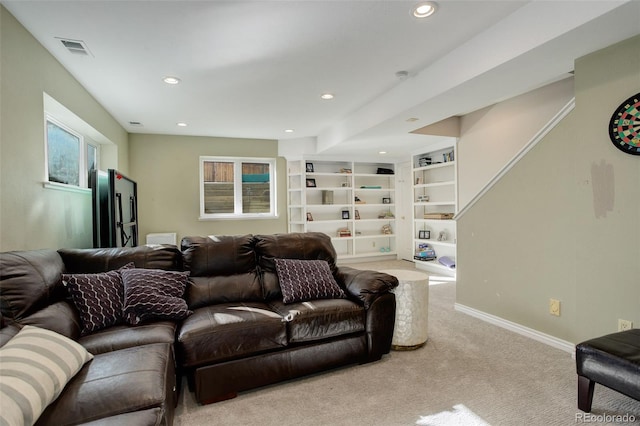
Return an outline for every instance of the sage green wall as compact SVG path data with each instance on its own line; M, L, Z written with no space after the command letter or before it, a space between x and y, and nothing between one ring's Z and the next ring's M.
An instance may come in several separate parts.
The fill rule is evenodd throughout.
M117 165L112 165L126 173L128 169L128 137L126 132L97 101L93 98L5 8L0 5L0 128L0 251L42 248L77 247L92 247L91 195L42 188L45 177L45 160L43 91L49 94L117 145ZM116 158L111 151L107 156Z
M462 210L506 164L520 152L523 148L574 96L573 78L567 78L538 89L462 116L460 120L460 136L458 146L458 211Z
M286 182L286 163L284 158L278 158L277 169L278 219L246 220L199 220L199 157L205 155L210 156L263 157L276 158L278 153L277 141L265 140L143 134L130 134L129 144L130 154L130 177L138 182L138 210L140 225L139 234L140 240L143 244L147 234L158 232L176 232L178 236L178 245L181 237L196 235L227 235L253 233L287 233L286 201L287 197Z
M640 90L640 36L628 40L579 59L575 65L575 109L519 162L458 221L457 302L573 343L592 337L616 331L618 318L633 320L635 328L640 326L640 181L640 158L620 152L609 142L608 123L613 111L623 101ZM550 316L548 306L550 297L561 300L561 317Z

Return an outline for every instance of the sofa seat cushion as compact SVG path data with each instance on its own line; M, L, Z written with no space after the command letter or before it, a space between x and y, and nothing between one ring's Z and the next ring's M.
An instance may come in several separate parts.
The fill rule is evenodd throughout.
M80 371L68 384L58 399L48 406L38 421L37 425L61 425L85 423L116 415L158 407L164 410L172 410L174 401L173 390L175 383L174 359L171 344L150 344L96 355L92 361L83 367Z
M196 309L193 314L184 320L179 331L177 344L182 366L191 367L242 357L287 346L287 338L286 325L281 316L269 308L266 304L258 302L220 304Z
M286 304L280 301L274 301L270 303L271 307L285 318L290 343L296 343L314 341L348 334L361 332L365 331L366 315L364 308L358 304L346 299L323 299L304 302Z
M97 354L154 343L163 343L174 344L177 325L171 321L160 321L137 326L120 325L111 327L86 336L81 337L78 341L81 344L92 354Z

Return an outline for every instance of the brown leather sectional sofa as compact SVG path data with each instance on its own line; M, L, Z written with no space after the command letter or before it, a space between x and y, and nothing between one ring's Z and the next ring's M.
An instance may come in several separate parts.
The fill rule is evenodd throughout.
M134 248L41 250L1 253L0 258L0 346L4 346L25 324L49 329L78 341L94 356L67 385L60 396L45 410L36 424L172 425L180 374L185 374L197 400L206 403L234 397L237 392L351 363L364 363L377 360L390 349L395 313L395 296L389 291L399 284L394 277L381 273L337 266L335 252L328 236L318 233L258 235L183 238L180 251L176 246L143 246ZM183 296L193 313L180 322L157 321L135 326L120 324L80 337L80 318L60 279L62 273L98 273L120 268L131 262L138 268L190 271L190 282ZM326 260L333 276L347 297L284 303L275 264L277 259Z

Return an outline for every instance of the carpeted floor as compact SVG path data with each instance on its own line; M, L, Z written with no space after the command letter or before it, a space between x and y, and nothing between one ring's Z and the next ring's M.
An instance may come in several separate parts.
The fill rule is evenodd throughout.
M185 387L176 412L175 425L180 426L211 425L259 425L263 426L314 425L375 425L456 424L446 412L468 411L468 415L493 426L510 425L569 425L583 423L581 413L576 407L576 384L575 363L570 354L455 311L455 282L433 279L430 288L429 317L429 339L426 346L414 351L393 351L378 362L362 365L355 365L243 393L234 399L200 407ZM640 424L640 403L596 384L592 415L628 415L636 417L634 424ZM399 261L356 265L348 265L368 269L414 268L412 263ZM590 423L611 425L601 418L591 418ZM434 419L446 419L437 424Z

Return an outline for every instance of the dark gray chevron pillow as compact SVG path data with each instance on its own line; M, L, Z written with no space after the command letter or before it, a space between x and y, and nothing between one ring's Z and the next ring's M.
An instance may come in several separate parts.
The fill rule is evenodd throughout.
M105 273L91 274L63 274L62 279L79 313L81 321L81 335L86 335L104 328L115 325L123 321L122 309L124 292L120 271L110 271Z
M178 320L186 317L192 313L188 308L186 302L182 297L189 281L189 272L180 272L149 269L131 269L121 271L124 287L124 317L127 323L134 325L151 320Z
M342 298L346 297L345 292L339 287L332 274L328 262L323 260L276 259L274 259L277 273L283 297L283 303L291 303L317 299Z

